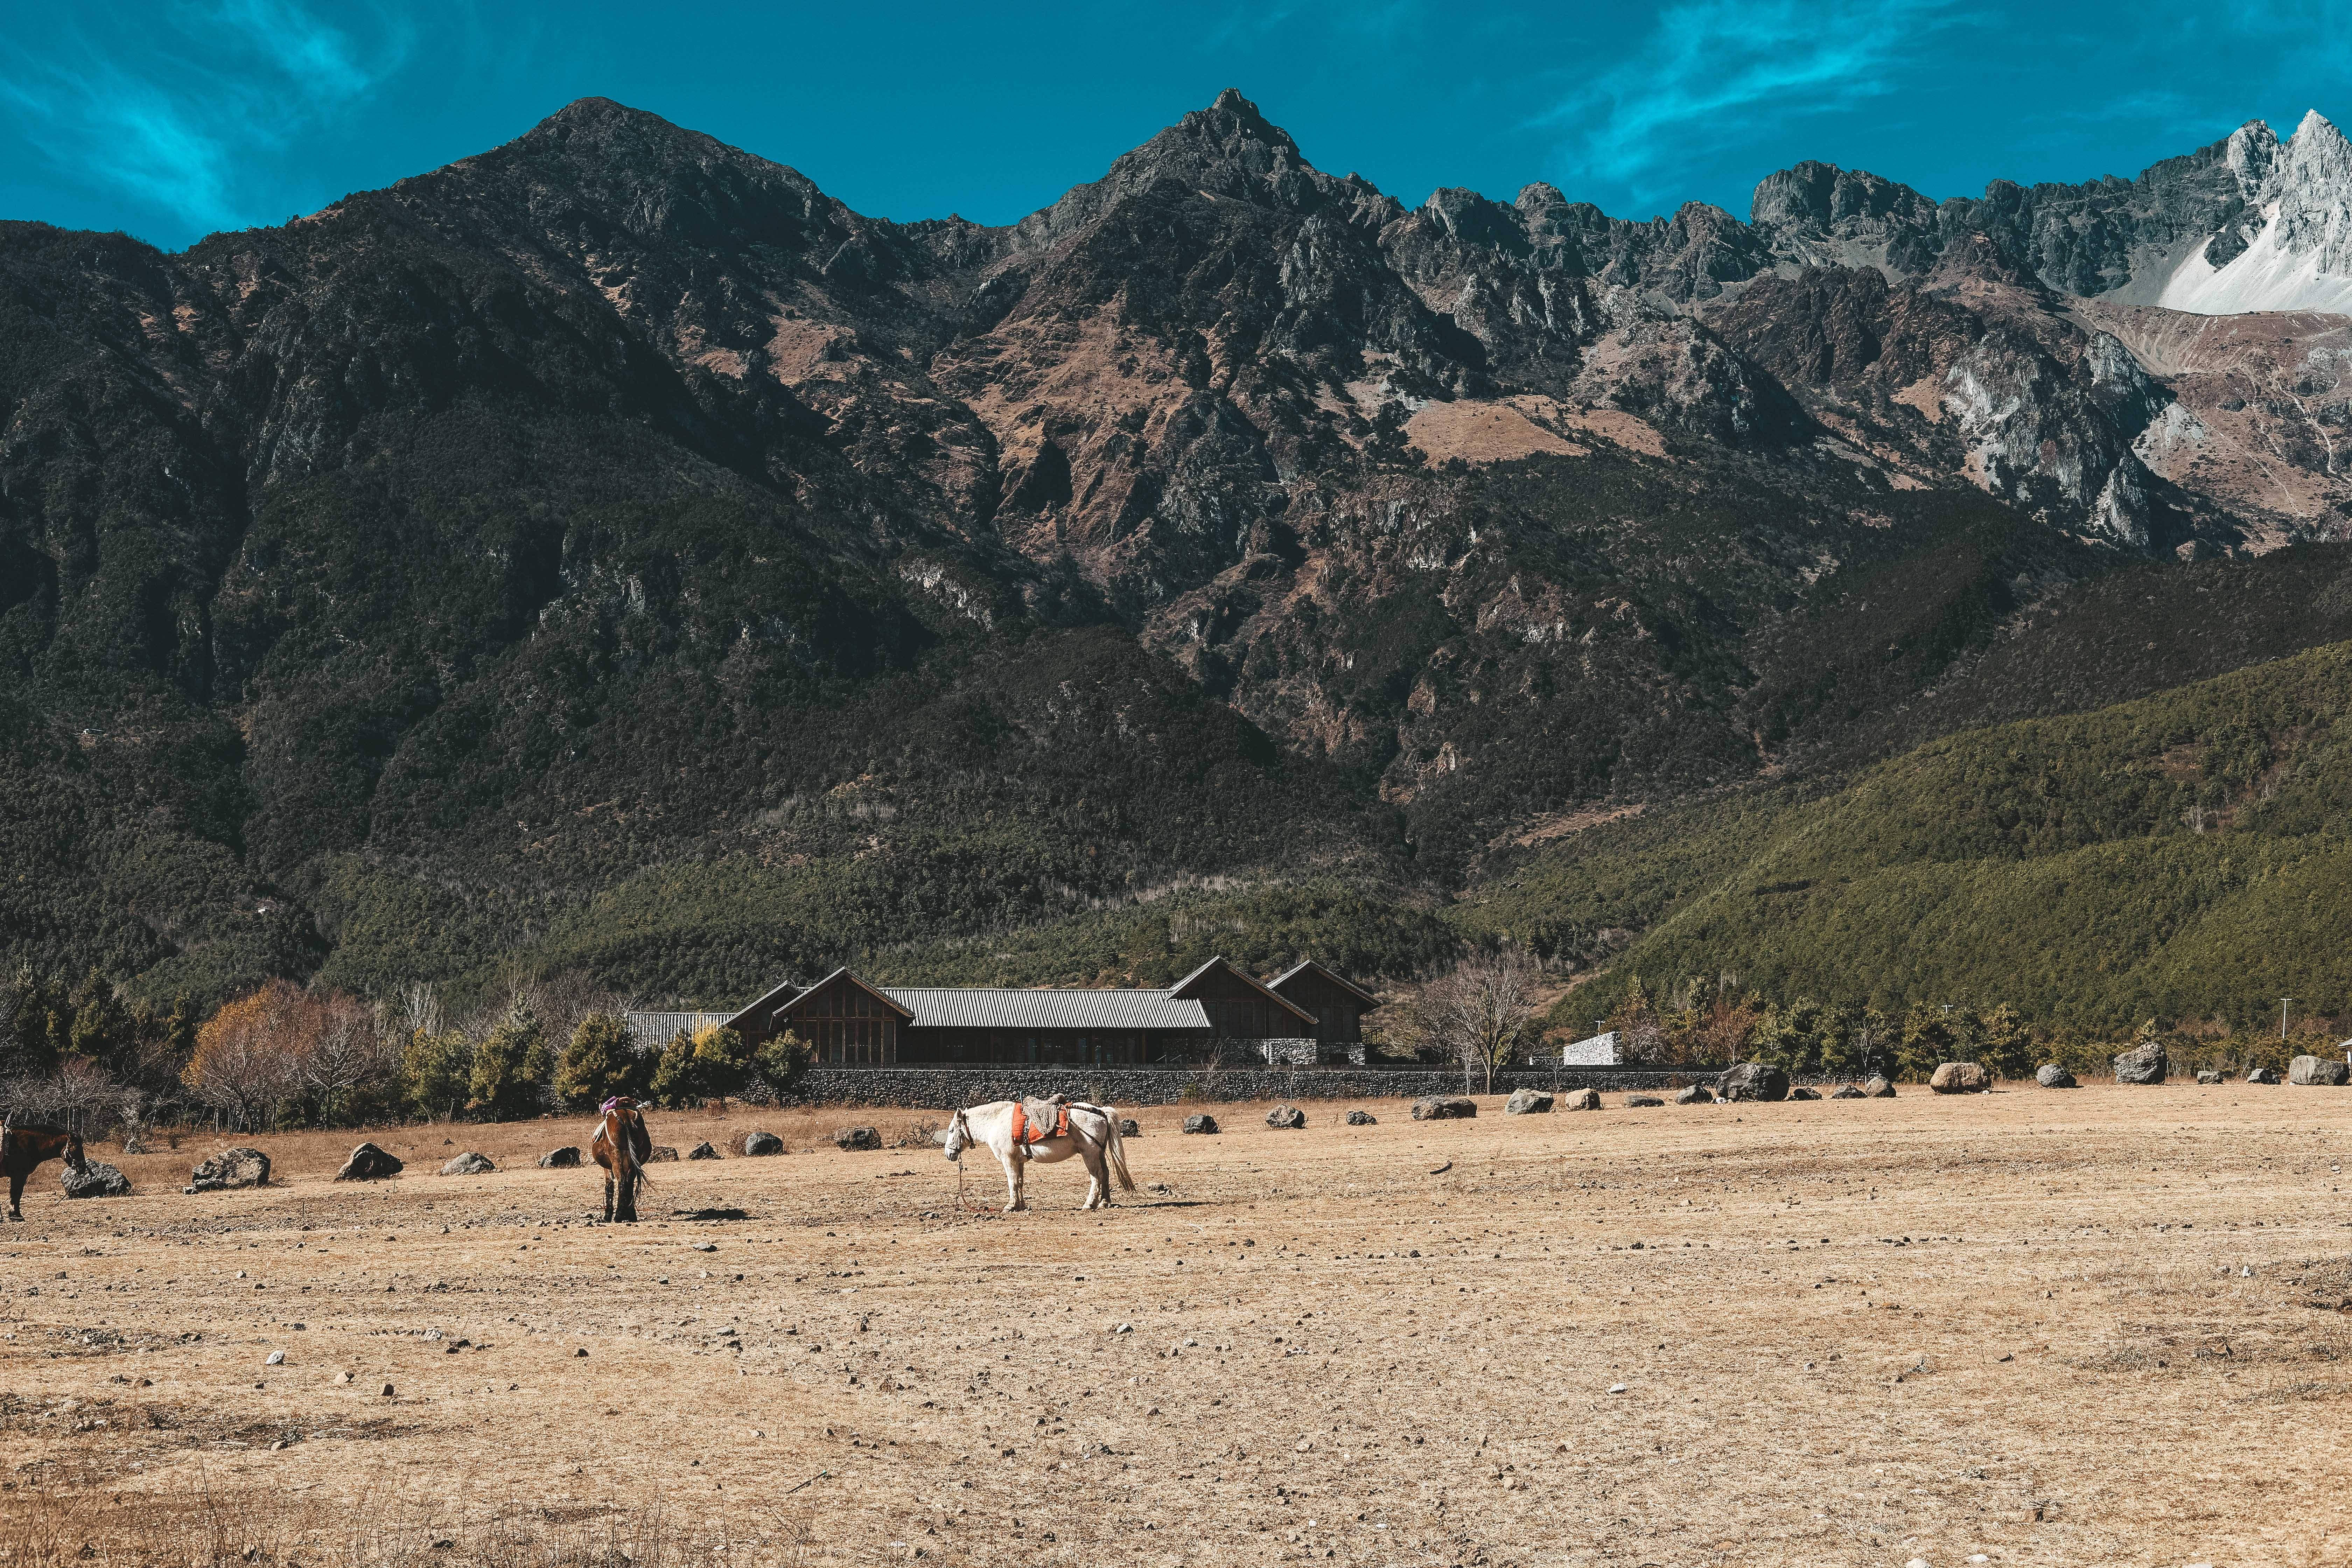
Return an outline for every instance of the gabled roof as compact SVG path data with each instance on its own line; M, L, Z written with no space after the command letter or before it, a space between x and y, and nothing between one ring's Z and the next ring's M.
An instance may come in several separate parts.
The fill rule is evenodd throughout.
M756 1011L772 1007L798 995L803 989L797 981L788 980L779 984L727 1017L727 1026L737 1026L747 1016Z
M866 992L911 1020L913 1016L911 1010L890 995L885 989L872 985L844 966L836 969L798 993L793 999L793 1004L840 979Z
M1244 982L1294 1015L1312 1027L1319 1022L1316 1016L1287 998L1280 995L1220 955L1208 961L1168 989L1168 995L1181 997L1201 979L1213 970L1221 969Z
M1202 1030L1209 1026L1205 1011L1198 1001L1174 998L1165 991L1124 989L1043 990L1010 988L892 986L880 988L893 1001L909 1011L913 1027L1102 1030Z
M639 1049L659 1051L681 1032L692 1037L707 1027L732 1026L735 1016L709 1012L630 1010L624 1014L624 1023Z
M1309 971L1357 997L1367 1009L1381 1006L1380 998L1318 962L1310 959L1302 963L1268 983L1270 988L1277 992L1293 980Z

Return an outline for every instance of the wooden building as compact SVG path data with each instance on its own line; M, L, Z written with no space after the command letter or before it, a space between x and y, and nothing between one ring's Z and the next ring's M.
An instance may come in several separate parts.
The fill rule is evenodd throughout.
M1359 1020L1378 1000L1317 963L1301 964L1270 986L1217 957L1166 989L911 987L876 985L844 968L808 985L782 984L731 1016L691 1015L734 1027L755 1045L789 1028L808 1043L817 1063L844 1066L1034 1064L1042 1066L1123 1067L1191 1060L1237 1047L1274 1061L1331 1059L1330 1049L1360 1039ZM688 1014L632 1014L632 1028L646 1044L661 1025Z

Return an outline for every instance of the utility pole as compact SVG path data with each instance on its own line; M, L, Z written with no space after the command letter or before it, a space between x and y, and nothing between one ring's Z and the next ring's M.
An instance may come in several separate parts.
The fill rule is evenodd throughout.
M2280 1036L2283 1042L2287 1038L2287 1030L2288 1004L2295 999L2283 995L2280 999L2282 1005L2282 1016Z

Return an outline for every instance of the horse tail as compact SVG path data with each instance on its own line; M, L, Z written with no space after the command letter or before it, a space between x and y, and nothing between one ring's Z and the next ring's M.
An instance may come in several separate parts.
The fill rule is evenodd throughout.
M1118 1117L1115 1107L1104 1107L1108 1130L1107 1149L1109 1165L1123 1191L1132 1194L1136 1187L1124 1159L1122 1140Z

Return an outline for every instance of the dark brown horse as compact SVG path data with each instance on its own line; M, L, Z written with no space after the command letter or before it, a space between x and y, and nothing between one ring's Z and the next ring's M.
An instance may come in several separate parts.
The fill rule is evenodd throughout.
M601 1108L601 1118L591 1143L593 1159L605 1172L605 1222L636 1223L635 1193L646 1181L643 1168L651 1152L650 1136L635 1100L624 1095L607 1100Z
M9 1219L22 1223L21 1196L26 1181L38 1165L51 1159L62 1158L68 1166L79 1173L87 1163L80 1134L47 1125L15 1126L0 1122L0 1173L5 1173L9 1185Z

